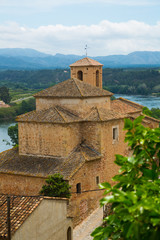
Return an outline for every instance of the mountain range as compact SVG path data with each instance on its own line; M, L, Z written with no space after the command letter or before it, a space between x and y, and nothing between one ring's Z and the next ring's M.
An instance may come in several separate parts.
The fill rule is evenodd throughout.
M45 69L68 68L70 64L86 56L72 55L67 55L59 54L53 55L40 52L33 49L9 48L0 49L0 70L11 69L22 70ZM160 51L137 51L131 53L127 55L115 55L103 56L91 57L103 64L107 68L117 68L152 67L160 67Z

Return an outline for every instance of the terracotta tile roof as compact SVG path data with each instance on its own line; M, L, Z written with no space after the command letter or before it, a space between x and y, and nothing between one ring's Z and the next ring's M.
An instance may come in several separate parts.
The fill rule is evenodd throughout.
M159 119L155 119L155 118L142 114L145 116L145 119L151 121L149 120L153 121L158 122L160 123L160 120Z
M93 86L80 80L73 78L75 79L69 79L53 86L49 88L39 92L33 96L37 97L41 97L60 98L82 98L99 97L110 96L114 95L110 92L106 90L101 89L98 87Z
M128 116L127 114L122 113L107 109L103 108L95 107L93 107L87 115L84 120L87 121L107 121L111 120L122 119Z
M70 110L61 106L58 106L57 104L57 106L46 109L36 111L32 111L22 115L18 116L16 120L19 121L37 122L58 123L75 122L83 120L79 117L79 115L76 111Z
M11 228L11 235L13 235L16 231L24 222L29 216L37 207L43 199L43 197L35 196L37 197L19 196L10 196L10 208ZM7 239L7 195L2 195L1 193L0 198L0 239L2 238Z
M117 111L115 111L103 108L93 107L89 110L89 112L84 114L84 113L79 113L78 111L74 111L60 106L56 106L51 108L42 110L29 112L25 114L18 116L16 120L19 122L27 122L56 123L68 123L75 122L94 121L107 121L115 119L119 119L127 117L125 113ZM82 114L83 114L83 118L82 115Z
M149 124L152 122L155 122L160 123L160 120L146 115L144 114L142 114L140 115L145 117L143 118L142 122ZM132 115L128 115L131 117L129 118L136 119L136 116L135 116L131 114Z
M126 113L128 113L141 112L143 108L143 106L134 102L128 100L123 98L119 98L116 100L111 101L111 109L112 109L117 112Z
M0 101L0 108L7 108L11 106L7 104L4 103L6 102Z
M70 67L77 66L103 66L103 64L102 64L97 61L87 57L86 57L82 59L81 59L70 65Z
M84 145L79 145L70 153L68 157L64 158L59 156L59 157L55 156L51 157L44 157L29 155L19 155L17 148L13 148L4 152L0 153L0 172L4 173L13 174L18 174L30 176L34 176L46 178L49 175L51 175L55 173L61 173L67 181L73 173L83 164L87 161L98 159L102 156L91 146L86 145L88 144L82 144Z

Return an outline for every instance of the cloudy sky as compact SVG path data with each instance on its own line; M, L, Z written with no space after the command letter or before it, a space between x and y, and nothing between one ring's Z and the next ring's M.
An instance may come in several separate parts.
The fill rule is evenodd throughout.
M0 0L0 48L32 48L47 53L54 54L58 53L67 54L76 54L81 55L85 54L84 48L86 43L88 46L88 55L93 56L101 56L115 54L127 54L134 51L160 51L160 0L74 0Z

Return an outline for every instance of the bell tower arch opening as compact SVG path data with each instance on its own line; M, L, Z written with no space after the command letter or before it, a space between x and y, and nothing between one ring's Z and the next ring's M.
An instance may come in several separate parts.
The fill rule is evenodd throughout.
M81 80L82 82L83 80L83 72L82 71L78 71L77 74L77 79Z
M99 81L99 70L97 70L96 73L96 86L99 87L100 86Z

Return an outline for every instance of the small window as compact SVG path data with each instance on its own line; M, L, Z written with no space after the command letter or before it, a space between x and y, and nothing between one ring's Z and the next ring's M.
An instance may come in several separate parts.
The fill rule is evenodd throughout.
M96 74L96 86L99 87L99 71L97 69Z
M82 71L78 71L77 76L78 79L82 81L83 81L83 72Z
M81 193L81 183L78 183L76 186L77 193Z
M118 140L118 127L113 127L113 140Z
M99 176L96 176L96 184L98 185L100 181L99 180Z

